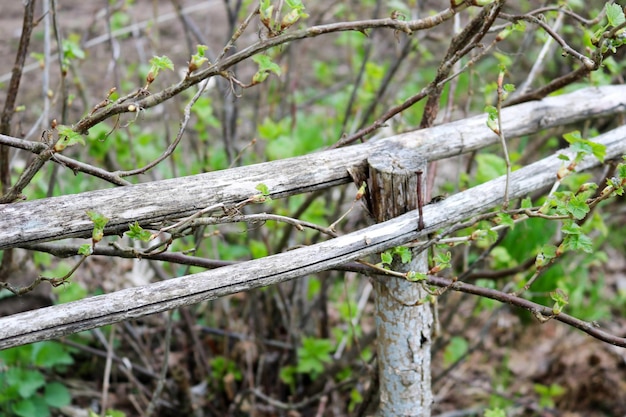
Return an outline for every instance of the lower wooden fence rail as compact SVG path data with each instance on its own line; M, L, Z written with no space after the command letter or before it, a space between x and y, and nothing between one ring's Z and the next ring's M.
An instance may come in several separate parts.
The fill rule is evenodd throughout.
M503 202L505 177L501 177L449 197L441 202L425 206L423 210L424 229L418 230L419 214L413 211L390 220L325 242L283 253L178 278L67 303L0 318L0 349L55 338L89 329L201 302L235 293L282 282L306 275L334 268L378 252L422 238L443 228L492 209ZM562 153L572 155L567 151L562 151L513 172L510 178L510 198L519 198L552 185L555 181L557 171L564 162L557 156ZM626 153L626 125L599 136L593 140L606 146L606 159L618 158ZM587 157L577 167L578 172L597 166L601 163L593 157Z

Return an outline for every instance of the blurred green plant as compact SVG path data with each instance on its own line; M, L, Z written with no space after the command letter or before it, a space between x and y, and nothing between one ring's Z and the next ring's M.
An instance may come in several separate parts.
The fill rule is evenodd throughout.
M47 417L51 415L51 409L62 407L70 404L71 400L70 392L64 384L50 379L49 374L62 374L68 366L74 363L69 349L55 342L41 342L0 351L0 409L3 416L36 417Z

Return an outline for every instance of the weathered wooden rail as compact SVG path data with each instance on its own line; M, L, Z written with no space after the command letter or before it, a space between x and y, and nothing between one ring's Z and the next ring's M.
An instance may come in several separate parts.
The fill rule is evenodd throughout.
M359 145L271 162L192 176L123 187L0 206L0 250L34 243L73 237L90 237L93 225L85 213L89 210L100 212L110 219L106 232L111 233L128 231L128 224L136 221L145 224L169 218L183 217L219 203L235 204L259 192L254 188L261 182L270 188L272 198L280 198L351 182L347 168L360 163L376 152L393 147L417 148L430 161L461 154L498 142L498 137L486 127L486 116L480 115L474 117ZM504 132L509 139L537 132L543 129L572 123L595 117L614 115L626 111L626 86L608 86L585 89L569 94L505 108L502 115Z
M96 210L111 218L111 232L126 229L129 223L137 220L143 223L187 215L217 203L235 203L257 193L254 187L261 182L269 186L274 198L325 188L351 181L347 169L383 149L419 148L430 161L473 150L497 142L497 137L486 128L484 115L361 145L263 164L178 179L15 204L0 207L0 249L63 238L90 235L92 226L84 213L88 210ZM0 349L53 338L117 322L192 304L322 271L420 238L439 229L489 210L502 203L505 179L499 178L423 208L425 228L418 231L418 214L413 211L388 221L315 245L222 268L15 315L0 319ZM509 108L503 113L504 130L508 138L536 132L542 129L599 116L615 115L626 111L626 85L582 90L575 93ZM514 172L510 179L510 198L518 198L551 185L562 162L555 154ZM620 127L594 139L607 146L607 158L616 158L626 153L626 127ZM599 160L587 157L576 169L583 170L599 165Z

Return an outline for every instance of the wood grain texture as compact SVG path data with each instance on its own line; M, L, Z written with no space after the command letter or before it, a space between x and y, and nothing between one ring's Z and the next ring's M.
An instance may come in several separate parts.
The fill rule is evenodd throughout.
M167 219L184 217L204 208L220 203L234 204L258 193L255 187L260 183L267 184L273 199L326 188L349 182L348 168L359 164L375 153L394 147L418 149L430 161L465 153L498 142L497 136L486 127L486 115L480 116L349 147L271 162L186 177L129 186L0 206L0 250L35 243L74 237L90 237L93 226L86 213L89 209L98 212L110 219L105 232L111 234L128 230L128 224L137 221L143 225ZM503 129L508 139L536 132L545 128L562 125L600 116L612 115L626 111L626 86L606 86L597 88L586 88L573 93L510 107L503 110Z
M424 207L425 230L417 231L418 213L413 211L393 219L322 243L267 257L213 270L107 294L69 303L18 314L0 319L0 349L58 337L121 321L139 317L251 289L278 283L321 271L418 239L441 228L486 211L502 203L505 179L501 177L452 196L438 203ZM518 198L549 186L555 181L556 172L563 162L556 154L514 172L510 180L510 198ZM607 159L619 157L626 153L626 125L599 136L596 141L607 146ZM577 170L584 170L601 164L597 159L588 156L578 165Z

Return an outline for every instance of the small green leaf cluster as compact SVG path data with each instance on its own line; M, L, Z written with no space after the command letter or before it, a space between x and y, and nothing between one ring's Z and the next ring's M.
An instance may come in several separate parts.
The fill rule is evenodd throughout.
M301 0L286 0L285 2L288 7L287 13L281 17L279 16L275 16L275 7L270 0L261 0L259 11L262 24L268 29L269 36L273 37L278 35L288 28L292 26L300 20L308 17L307 13L304 12L305 8Z
M570 150L576 153L573 161L568 156L561 154L558 158L565 161L571 161L569 171L572 171L575 166L582 161L585 156L592 154L601 162L603 162L606 154L606 146L589 140L582 137L580 131L573 131L563 135L563 137L570 145L569 150Z
M188 65L188 75L195 71L203 65L208 62L208 58L205 57L206 50L209 48L205 45L196 45L197 50L196 54L192 55L191 59Z
M469 345L466 339L462 337L458 336L453 336L450 340L444 351L443 359L446 366L450 366L464 357L467 353L469 349Z
M64 346L54 342L42 342L0 351L0 415L15 415L21 417L37 416L46 417L51 416L50 409L62 407L70 404L71 396L66 386L58 382L49 382L46 377L46 371L54 370L58 372L75 362Z
M270 192L268 187L265 183L260 183L254 188L257 190L261 192L261 194L253 197L253 202L258 203L262 203L269 202L272 200L270 196Z
M268 55L257 55L252 57L252 60L257 64L259 68L253 77L252 81L252 85L254 85L263 82L272 73L277 74L275 75L280 76L282 72L280 66L272 61Z
M85 244L81 245L79 249L78 254L85 256L92 255L94 246L104 237L104 229L109 220L109 219L100 213L93 211L87 211L87 215L93 223L94 227L92 231L92 244Z
M569 298L567 294L561 289L557 288L557 289L549 294L554 303L552 310L555 315L560 314L565 306L569 303Z
M75 60L81 60L85 59L86 55L84 51L80 46L81 39L79 34L72 34L66 39L62 40L62 71L64 75L66 74L71 62Z
M334 349L331 340L312 337L304 337L302 340L302 346L298 348L297 353L298 361L296 366L287 366L282 368L280 372L280 377L283 382L293 387L295 383L296 374L309 375L311 379L315 379L323 372L325 363L331 362L331 353Z
M58 125L56 128L59 135L59 139L54 146L54 152L60 152L69 147L79 143L84 146L85 142L81 134L74 131L71 127L64 125Z
M132 239L137 239L145 242L149 241L152 237L152 233L149 231L142 228L137 221L134 223L129 225L129 231L125 232L125 235Z
M484 417L506 417L506 412L500 408L493 408L491 409L486 409L484 413Z
M390 268L395 256L398 256L403 265L409 263L412 259L412 255L411 250L407 247L403 246L399 246L388 250L381 253L381 262L377 265L387 269Z
M121 411L112 409L107 409L105 412L104 417L126 417L125 413ZM91 417L100 417L100 414L96 413L92 410L89 410L88 416Z
M539 406L549 408L554 408L555 404L554 400L559 397L566 393L567 390L563 387L557 384L552 384L548 386L541 384L534 384L534 390L540 397Z
M156 78L161 70L168 69L174 71L174 65L170 58L166 56L153 56L153 58L149 61L151 66L146 79L146 88L148 88Z
M450 251L442 252L438 251L434 254L433 261L433 267L429 270L429 274L435 274L445 269L451 268L451 262L452 256Z
M235 361L232 360L223 356L216 356L211 362L211 379L222 385L227 378L225 377L231 377L235 381L242 381L243 376ZM218 389L223 390L223 386Z
M626 17L622 8L619 4L611 3L607 3L605 6L605 10L607 19L607 23L600 27L592 33L586 33L585 36L588 44L596 46L600 44L602 54L606 54L609 50L613 53L617 52L617 48L625 44L626 42L625 30L622 28L614 34L617 36L607 39L605 37L609 32L610 29L616 28L622 25L626 22Z

